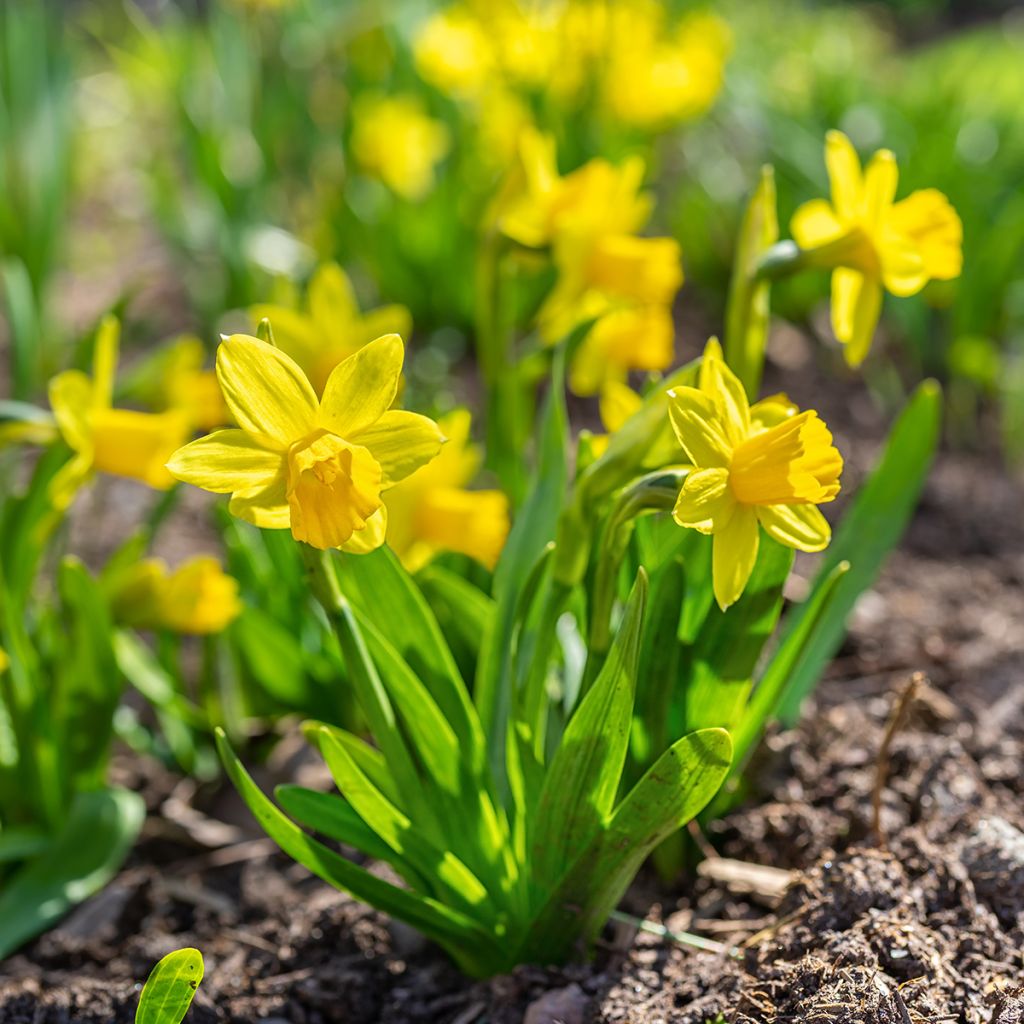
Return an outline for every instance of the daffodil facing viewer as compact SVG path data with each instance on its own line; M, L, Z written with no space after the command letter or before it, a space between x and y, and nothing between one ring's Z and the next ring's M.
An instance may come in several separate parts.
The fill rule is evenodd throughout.
M239 426L202 437L177 451L167 465L174 477L217 493L231 493L230 512L262 528L289 528L296 539L321 549L337 548L361 554L383 544L388 520L382 493L436 456L444 439L436 423L421 415L390 409L397 392L405 350L398 335L387 335L370 343L334 367L319 401L302 369L284 351L251 336L235 335L223 340L217 352L217 372L226 403Z
M750 407L743 386L724 361L717 340L708 342L700 367L699 388L679 387L669 392L669 415L677 439L691 467L672 514L679 524L713 536L713 590L722 610L737 602L756 563L761 527L778 543L803 551L820 551L829 544L831 529L817 506L833 500L839 492L843 461L826 426L815 411L798 412L792 404L775 396Z
M831 202L818 198L802 205L794 215L790 229L808 264L832 267L832 326L837 339L844 344L848 363L858 366L867 354L880 313L883 289L898 297L916 294L931 280L948 280L959 276L962 264L962 223L945 195L934 189L918 190L899 202L894 202L899 172L892 151L878 150L864 171L849 139L839 131L828 132L825 154L831 189Z

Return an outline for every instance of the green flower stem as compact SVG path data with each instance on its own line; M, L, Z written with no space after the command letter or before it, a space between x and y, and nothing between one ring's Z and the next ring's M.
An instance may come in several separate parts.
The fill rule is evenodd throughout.
M392 705L364 641L350 603L343 593L331 552L317 549L300 542L299 547L308 572L312 591L325 613L338 639L351 682L372 734L402 791L406 793L419 792L423 794L423 808L430 810L418 771L402 738Z
M581 700L598 674L611 645L611 617L616 595L619 572L638 516L647 513L669 511L675 506L687 470L672 470L652 473L640 478L620 493L604 528L595 571L591 608L587 659L580 695Z

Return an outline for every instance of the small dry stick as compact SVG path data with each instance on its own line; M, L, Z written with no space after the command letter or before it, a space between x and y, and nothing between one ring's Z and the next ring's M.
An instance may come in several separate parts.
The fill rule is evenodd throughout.
M891 746L895 736L901 727L917 690L926 681L922 672L915 672L908 680L889 718L876 761L876 775L872 798L872 830L880 847L885 847L886 841L881 822L882 798L889 774Z

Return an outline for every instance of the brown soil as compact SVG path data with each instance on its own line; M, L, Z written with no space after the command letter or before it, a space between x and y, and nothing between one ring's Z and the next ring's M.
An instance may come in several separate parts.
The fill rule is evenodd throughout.
M850 635L799 728L770 736L753 769L757 798L713 826L709 837L722 856L794 872L782 899L769 887L695 877L668 888L651 875L638 880L625 909L736 947L735 954L698 952L622 925L609 926L595 963L559 970L529 968L483 983L469 982L415 934L323 885L270 849L235 807L223 846L210 848L159 812L175 781L156 776L143 781L153 810L144 841L115 884L0 968L0 1021L21 1024L131 1021L141 981L159 956L182 945L197 945L206 956L206 973L190 1021L498 1024L613 1022L824 1022L1014 1024L1024 1022L1024 542L1021 491L994 462L948 454L940 460L906 541L854 615ZM893 739L881 805L881 840L872 831L872 802L886 723L913 670L927 675ZM855 474L872 442L860 443L856 406L835 418ZM128 774L150 770L133 763L121 767Z

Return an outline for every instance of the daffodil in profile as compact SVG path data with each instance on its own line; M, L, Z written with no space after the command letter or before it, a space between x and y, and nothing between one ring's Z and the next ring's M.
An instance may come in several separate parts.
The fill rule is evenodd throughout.
M344 359L372 340L387 334L407 335L411 329L411 317L405 306L389 305L364 312L360 310L350 279L337 263L327 263L318 268L309 283L305 305L259 304L249 310L254 320L269 319L273 328L275 344L294 359L306 373L318 394L322 394L331 372Z
M218 349L216 367L224 398L239 428L216 431L177 450L167 465L174 477L216 493L231 493L230 512L262 528L290 529L295 538L320 549L337 548L359 553L371 551L384 542L388 518L382 493L437 456L444 438L435 422L415 413L391 409L398 387L405 350L398 335L387 335L368 344L334 367L319 401L306 375L293 359L274 346L245 334L224 339Z
M414 95L387 96L374 93L361 93L352 104L352 150L357 163L370 174L378 178L393 191L408 201L417 201L427 195L434 186L436 165L444 158L450 147L450 135L445 125L427 114L419 98Z
M106 317L101 325L95 341L92 378L78 369L65 371L52 378L49 387L50 405L61 437L72 450L72 456L52 479L50 490L51 499L57 508L67 508L80 488L98 471L139 480L156 489L166 489L175 482L165 467L166 459L187 437L191 428L190 415L182 409L156 414L112 407L112 402L118 352L119 324L114 317Z
M834 499L839 491L843 461L825 424L813 410L800 412L781 395L750 406L743 386L723 360L719 343L712 339L704 350L698 387L678 387L669 392L669 414L674 433L691 467L672 514L679 524L713 536L713 590L722 610L738 601L755 565L762 527L776 542L805 552L821 551L828 545L832 533L818 506Z
M141 629L163 629L179 633L200 635L221 632L238 616L242 609L236 580L224 572L218 560L210 556L197 556L186 561L173 571L161 559L143 559L118 572L111 584L111 606L116 622Z
M509 529L509 503L503 492L495 490L467 488L479 472L482 454L470 438L470 413L460 408L441 419L439 425L447 440L439 456L389 491L385 499L388 515L387 541L409 571L417 570L439 551L453 551L473 557L489 568L493 568L503 548Z
M877 151L864 171L851 141L839 131L830 131L826 138L825 157L831 188L831 201L816 198L797 209L791 224L794 239L804 252L808 263L833 268L831 313L834 335L844 345L848 363L859 366L869 350L881 308L883 289L898 297L916 294L931 280L949 280L960 275L962 264L962 223L945 195L934 189L919 190L897 203L898 166L891 150Z

